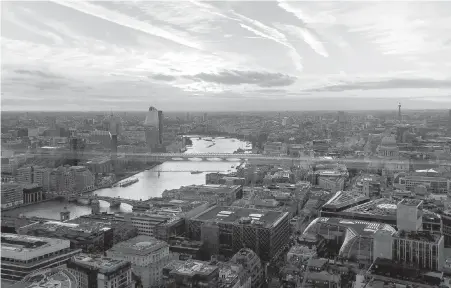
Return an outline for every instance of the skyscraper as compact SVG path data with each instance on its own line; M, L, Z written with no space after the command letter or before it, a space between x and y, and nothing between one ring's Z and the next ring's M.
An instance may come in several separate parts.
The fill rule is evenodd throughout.
M145 130L145 139L147 147L151 150L160 147L163 141L163 111L158 111L155 107L151 106L148 111L144 122Z
M401 109L401 103L398 103L398 120L401 121L402 120Z

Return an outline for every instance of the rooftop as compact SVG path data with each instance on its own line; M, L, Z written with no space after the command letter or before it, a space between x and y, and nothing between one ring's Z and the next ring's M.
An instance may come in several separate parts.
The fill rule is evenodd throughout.
M67 269L63 268L53 268L51 269L41 270L37 272L31 274L25 277L22 281L16 283L11 287L16 288L47 288L51 287L64 288L77 288L77 280Z
M362 201L369 200L370 198L359 192L353 191L338 191L330 200L323 205L324 208L333 208L337 209L352 205Z
M170 270L172 274L173 273L182 274L192 276L196 274L209 275L219 270L218 266L214 265L210 265L209 262L194 260L187 260L189 261L174 260L165 266L165 268Z
M67 239L76 238L82 236L87 236L111 229L110 225L106 223L102 222L76 223L70 223L58 221L41 221L30 224L25 228L28 230L34 232L33 234L39 233L45 235L50 235L53 237L59 237L61 236Z
M41 237L37 237L25 235L12 234L6 233L1 233L1 251L2 257L6 258L26 260L26 259L41 256L45 254L58 251L70 247L70 244L68 240L64 240L51 238Z
M345 219L335 218L319 217L312 221L306 229L304 233L309 233L311 229L312 229L317 225L323 225L321 224L338 226L349 229L356 235L364 236L368 237L372 237L376 231L381 230L385 230L394 233L397 231L391 225L365 221Z
M435 234L431 233L428 231L413 231L409 232L403 231L399 231L394 234L394 237L399 238L424 242L426 242L438 244L439 242L443 237L442 235Z
M153 237L141 235L130 239L126 241L121 242L113 246L109 251L130 254L144 255L147 254L152 253L159 249L164 247L168 247L168 244Z
M213 206L213 207L200 214L193 218L193 220L199 220L203 221L212 220L220 222L232 223L236 222L237 223L241 221L241 223L252 224L257 224L269 227L274 224L286 214L285 212L273 211L268 210L254 209L244 208L232 206Z
M410 199L406 198L399 202L399 204L400 204L408 206L412 206L416 207L420 206L423 202L422 200L416 199Z
M85 254L81 254L74 256L70 261L78 265L90 268L91 269L95 269L102 273L106 273L115 271L129 265L129 262L124 260L118 260L110 258L105 257L93 256Z

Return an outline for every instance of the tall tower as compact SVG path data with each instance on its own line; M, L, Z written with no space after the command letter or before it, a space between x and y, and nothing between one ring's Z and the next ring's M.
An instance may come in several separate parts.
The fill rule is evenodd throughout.
M399 101L398 106L398 120L401 121L402 120L401 109L401 104Z
M111 112L109 119L108 120L108 130L110 135L111 141L111 159L113 163L114 171L115 172L117 172L117 156L118 134L120 133L121 123L120 125L120 120L117 116L116 118Z
M155 107L151 106L148 111L144 122L145 130L145 136L146 144L149 150L151 150L160 147L162 142L163 124L162 118L163 118L163 111L158 111Z

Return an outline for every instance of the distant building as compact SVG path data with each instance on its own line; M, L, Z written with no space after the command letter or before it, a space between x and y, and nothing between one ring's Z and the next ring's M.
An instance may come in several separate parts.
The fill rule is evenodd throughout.
M218 287L219 279L219 267L215 265L211 265L207 262L195 260L182 261L178 260L173 260L163 268L163 273L164 285L169 288L188 287L209 287L214 288Z
M183 186L177 189L170 190L166 190L162 193L162 197L183 200L202 201L206 201L220 205L225 206L231 205L235 200L242 198L242 192L243 188L239 185L221 185L210 184L206 185L197 185Z
M134 288L134 282L132 278L131 262L123 260L117 260L105 257L85 254L80 254L71 258L67 264L67 268L77 280L78 285L77 288L112 288L116 287L123 288Z
M23 190L22 186L16 183L2 183L1 188L1 208L7 208L12 207L23 204Z
M26 167L18 168L17 170L17 174L16 179L19 184L33 184L33 168L32 166L28 166Z
M139 236L117 244L107 251L107 256L116 259L131 261L134 273L140 277L142 282L143 288L158 287L163 284L163 268L169 261L169 246L167 243L148 236Z
M22 280L27 275L37 270L56 267L66 264L71 257L80 253L81 249L71 249L70 242L66 240L43 237L34 237L23 235L12 234L6 233L2 233L1 238L1 278L16 281Z
M280 156L287 155L287 153L288 149L286 144L281 142L266 142L264 145L264 154L274 156Z
M163 115L162 111L158 111L155 107L151 106L148 111L144 122L145 132L145 141L147 146L150 150L155 149L162 146L163 140Z
M43 200L44 196L42 187L36 184L31 184L33 185L27 185L23 187L23 202L24 204L35 203Z

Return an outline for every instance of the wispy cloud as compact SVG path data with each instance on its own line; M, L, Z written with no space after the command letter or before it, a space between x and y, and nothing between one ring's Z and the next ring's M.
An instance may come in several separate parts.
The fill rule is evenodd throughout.
M342 104L337 99L354 99L353 105L384 105L395 98L416 99L409 104L440 107L451 94L450 76L451 72L451 6L449 2L349 2L295 1L256 2L252 1L210 2L192 0L183 2L161 1L102 1L98 2L68 1L41 2L9 1L2 3L2 109L37 109L49 106L59 109L65 107L85 109L83 102L101 109L112 106L128 109L139 109L152 103L161 105L160 109L173 109L175 102L187 109L218 109L231 108L262 109L266 105L282 109L298 106L336 109Z

